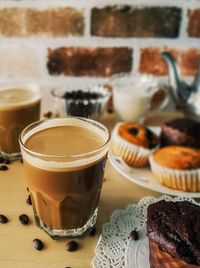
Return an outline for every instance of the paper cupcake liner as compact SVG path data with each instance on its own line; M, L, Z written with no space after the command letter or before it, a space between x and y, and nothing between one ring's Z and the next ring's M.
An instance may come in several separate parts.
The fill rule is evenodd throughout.
M184 261L183 260L172 257L171 255L164 251L160 249L159 248L156 242L153 242L150 238L149 240L149 255L150 265L151 267L174 268L179 268L177 267L186 268L198 268L199 266L192 264L187 263Z
M189 170L176 170L169 168L161 166L154 161L153 156L150 156L149 160L151 169L160 183L170 188L171 188L188 192L199 192L200 190L200 167L199 169Z
M114 154L120 157L129 165L133 167L144 167L148 165L149 161L148 159L153 150L147 149L137 145L131 143L121 138L118 134L118 129L120 124L118 124L114 129L113 131L111 143L111 149L113 153Z

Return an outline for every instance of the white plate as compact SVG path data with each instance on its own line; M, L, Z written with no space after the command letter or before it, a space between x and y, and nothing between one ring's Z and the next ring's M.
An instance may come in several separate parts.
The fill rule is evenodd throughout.
M150 167L142 168L133 168L127 165L120 157L114 156L111 150L110 150L108 154L108 157L113 167L121 174L126 178L135 183L148 189L159 192L165 194L167 194L175 196L186 196L194 198L200 198L200 192L186 192L172 189L158 183L153 174L149 168ZM159 130L159 128L150 128L156 132L160 131Z
M93 260L92 264L94 268L149 268L149 264L148 241L146 235L145 227L146 223L146 215L147 207L151 204L159 200L174 201L180 201L187 200L193 203L200 205L200 203L195 202L192 198L186 197L179 197L173 198L165 195L160 198L148 197L143 198L138 204L129 205L126 209L122 210L117 210L112 213L111 218L109 222L103 225L102 233L96 247L95 252L95 256ZM133 229L138 230L139 235L139 239L136 241L131 240L129 237L130 233Z

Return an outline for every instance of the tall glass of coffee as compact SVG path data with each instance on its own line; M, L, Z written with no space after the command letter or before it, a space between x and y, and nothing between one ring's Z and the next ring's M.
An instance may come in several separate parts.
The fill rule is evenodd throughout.
M40 90L38 86L34 84L27 84L29 85L15 86L9 86L0 88L0 153L7 156L11 158L16 158L21 155L20 152L20 148L18 140L18 136L23 129L31 123L39 120L40 112L41 95Z
M53 238L82 235L87 229L93 226L96 222L98 207L98 203L102 185L106 160L110 137L107 128L101 124L93 120L82 118L68 117L66 118L59 118L43 121L36 122L24 129L20 136L20 143L24 165L25 172L33 206L34 213L36 224L43 229Z

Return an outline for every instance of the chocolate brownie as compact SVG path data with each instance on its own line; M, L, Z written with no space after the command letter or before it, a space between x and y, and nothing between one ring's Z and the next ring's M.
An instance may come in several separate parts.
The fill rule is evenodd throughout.
M159 248L155 242L149 241L149 256L150 268L199 268L200 266L192 264L189 264L184 261L180 260L181 259L173 258L172 256L160 249Z
M200 265L200 206L191 203L187 201L173 202L166 201L162 200L153 204L148 207L147 214L147 234L150 242L155 242L158 248L169 254L173 257L184 261L189 264Z
M200 148L200 123L193 120L185 117L186 118L179 118L165 122L161 127L160 142L161 147L169 145L177 145L188 146L196 148Z

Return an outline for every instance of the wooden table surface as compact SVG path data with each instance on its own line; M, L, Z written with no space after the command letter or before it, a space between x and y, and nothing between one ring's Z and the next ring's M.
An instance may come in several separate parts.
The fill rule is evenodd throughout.
M105 179L100 200L99 211L97 225L97 234L93 237L88 236L77 240L80 244L80 249L72 253L65 251L65 246L67 239L60 241L53 240L45 233L35 225L31 206L26 203L27 193L25 179L23 173L23 165L19 162L15 162L9 165L9 170L5 171L0 171L0 214L6 215L9 219L8 224L0 224L0 267L5 268L11 267L18 268L64 268L68 267L73 268L88 268L92 267L91 262L95 252L95 247L101 233L102 225L108 221L113 211L117 209L123 208L132 203L137 203L143 197L149 195L157 197L161 195L160 194L141 187L127 180L114 169L108 161L106 166ZM169 118L175 117L178 115L170 114L160 114L162 115L150 117L147 121L148 124L157 125ZM45 243L45 248L41 251L36 251L31 242L35 238L39 238ZM27 214L31 220L30 224L26 226L19 223L18 216L23 213ZM110 130L114 125L114 116L110 115L101 120Z

